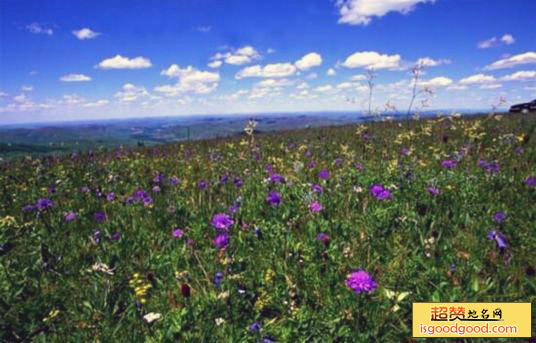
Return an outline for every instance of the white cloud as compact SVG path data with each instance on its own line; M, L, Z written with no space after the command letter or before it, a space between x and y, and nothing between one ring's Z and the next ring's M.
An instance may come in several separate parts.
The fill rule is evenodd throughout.
M106 69L135 69L148 68L152 66L151 61L144 57L138 57L130 59L131 58L120 56L122 55L116 55L115 57L109 58L102 61L95 68Z
M309 76L308 74L306 78L310 80L316 79L318 77L317 73L313 73L315 72L309 74Z
M461 90L466 90L468 87L465 85L454 84L449 86L445 89L450 90L454 90L452 91Z
M328 84L329 85L320 86L314 89L317 92L325 93L326 92L332 91L334 89L333 86Z
M359 74L352 76L350 79L354 81L359 81L366 80L367 78L367 76L363 74Z
M269 78L280 77L284 77L292 75L296 72L296 68L293 64L289 63L277 63L275 64L268 64L263 67L258 65L247 67L239 71L235 76L236 79L240 79L248 77L264 77Z
M92 78L83 74L77 74L71 73L73 74L68 74L61 77L60 78L61 81L66 82L77 82L90 81L93 79Z
M223 97L227 100L236 100L245 95L249 93L249 90L245 89L240 89L234 93L225 97Z
M79 30L73 30L72 33L80 40L91 39L95 38L100 35L100 33L92 31L91 29L87 28L83 28Z
M309 88L309 85L305 82L303 82L299 84L296 88L297 89L305 89Z
M527 52L525 53L516 55L496 61L490 65L487 66L483 69L489 70L493 70L505 68L509 68L520 65L525 64L532 64L536 63L536 52Z
M274 53L277 51L275 49L269 48L268 48L266 52L268 54Z
M22 93L23 94L16 95L18 96L13 97L13 99L15 102L22 103L27 101L27 99L26 95Z
M500 84L485 84L478 87L481 89L496 89L502 87L502 85Z
M466 85L473 84L481 84L492 83L496 81L495 77L494 77L490 75L480 74L476 74L460 80L459 83L462 84Z
M332 68L329 68L326 73L328 76L332 76L336 75L336 71Z
M218 53L211 58L211 60L216 61L223 61L228 64L237 65L241 65L249 63L261 57L257 50L251 46L245 46L232 52L222 53Z
M529 86L523 88L526 90L531 91L536 91L536 86L531 87Z
M109 103L109 101L105 99L102 99L95 102L90 103L86 103L82 106L85 107L100 107L105 105Z
M342 82L336 86L336 88L341 89L348 89L354 87L359 86L359 83L347 82Z
M536 81L536 71L519 71L512 74L502 77L501 80L506 81Z
M285 78L281 79L267 79L259 82L255 84L255 86L260 87L281 87L288 86L293 84L293 82Z
M181 69L177 64L173 64L167 69L162 71L160 75L165 75L171 78L176 78L177 80L176 84L172 85L164 85L155 87L155 91L161 92L168 96L174 96L185 93L207 94L216 89L220 80L220 76L218 72L201 71L191 66Z
M27 86L25 85L21 87L21 91L28 92L33 91L34 87L32 86Z
M306 70L312 68L312 67L321 65L322 61L321 55L315 52L313 52L303 56L302 58L295 62L295 66L299 69L302 70Z
M114 96L120 100L118 101L125 102L131 102L143 97L150 95L144 87L138 87L130 83L128 83L123 85L122 90L122 91L117 92Z
M220 66L224 63L220 60L215 60L215 61L208 63L208 67L213 68L217 68L222 67Z
M444 77L436 77L429 80L424 80L418 83L421 87L427 87L431 88L446 87L452 84L453 82L450 78Z
M207 33L211 30L211 26L198 26L196 30L203 33Z
M76 94L69 94L63 96L63 100L59 101L60 105L61 104L75 105L83 102L86 100L84 98Z
M419 58L416 62L417 65L421 65L425 67L431 67L438 66L444 64L449 64L452 62L451 61L447 59L443 59L435 60L431 58L427 57L422 57L424 58Z
M0 91L0 97L4 97L8 96L8 93L7 93Z
M503 44L508 45L512 45L515 41L514 37L510 34L505 34L499 39L495 36L489 39L482 41L477 44L478 48L483 49L494 47L497 47Z
M400 59L400 55L396 54L396 55L379 54L379 53L372 51L365 51L361 52L357 52L347 57L345 61L339 65L349 68L356 68L360 67L368 69L387 69L385 68L394 69L399 68Z
M45 25L34 22L34 23L27 25L26 28L29 32L36 34L44 34L51 35L53 34L53 30L52 29L45 26Z
M336 5L339 10L340 17L337 23L341 23L353 25L368 25L374 16L381 17L390 12L398 12L404 14L406 14L412 11L418 3L434 2L436 0L353 0L337 0Z
M501 37L501 41L507 45L510 45L514 43L515 41L514 37L510 34L505 34Z

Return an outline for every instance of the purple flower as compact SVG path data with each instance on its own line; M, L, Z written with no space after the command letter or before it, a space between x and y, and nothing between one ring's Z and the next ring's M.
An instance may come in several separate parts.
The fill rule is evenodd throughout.
M172 232L173 237L178 238L182 237L184 233L183 229L182 229L178 227L177 227L173 229Z
M269 165L266 165L265 169L268 173L272 173L273 172L273 168L272 164L267 164Z
M427 189L427 190L432 196L436 196L440 194L440 193L439 189L433 186L429 186Z
M506 240L505 236L501 233L497 231L493 230L494 231L489 231L487 236L488 240L495 240L498 248L502 251L503 250L506 248Z
M442 160L441 166L446 169L454 169L456 167L457 163L455 160L444 160L443 162Z
M55 186L53 186L49 188L48 192L51 194L55 194L57 191Z
M207 188L208 186L208 185L207 181L203 180L201 180L200 182L199 180L198 187L198 188L203 190Z
M525 180L525 184L528 186L535 187L536 185L536 177L530 176L532 177L527 177Z
M43 211L53 206L53 201L47 198L41 198L37 200L36 206L39 211Z
M317 240L325 244L326 246L329 245L330 241L330 239L329 235L323 232L322 232L317 235L316 240Z
M172 176L170 179L170 184L174 186L178 185L180 182L179 178L176 176Z
M273 191L271 192L269 192L266 198L266 201L271 205L275 207L279 206L281 201L281 197L280 193Z
M370 192L376 199L381 200L387 200L391 198L391 194L389 190L383 187L385 186L379 184L375 184L370 188Z
M76 213L71 211L66 213L65 212L64 217L65 221L69 222L75 220L76 218Z
M233 182L235 186L235 187L240 188L243 186L243 182L239 177L235 177L233 181Z
M252 332L256 332L260 330L262 326L260 323L256 322L254 322L250 327L250 329Z
M94 217L97 222L101 222L105 220L106 220L106 214L103 212L96 212L94 215Z
M355 169L360 172L363 171L364 167L362 163L358 162L354 164Z
M285 181L284 177L278 174L272 174L270 178L270 181L273 183L285 183Z
M153 179L153 182L156 183L160 183L162 180L163 175L162 173L158 173Z
M347 286L353 291L357 294L364 293L368 293L372 292L377 288L377 284L370 274L361 269L360 269L355 272L351 273L348 277L346 281Z
M153 193L160 193L161 189L158 185L157 185L153 187L152 190Z
M134 203L135 199L133 196L130 196L125 200L125 204L129 205Z
M221 233L214 237L213 242L218 249L223 249L227 247L229 243L229 235L226 233Z
M93 238L96 244L99 244L101 239L101 231L98 229L96 229L93 235Z
M89 192L89 188L86 186L84 186L80 188L80 192L83 193L87 193Z
M36 207L34 205L30 204L26 205L22 208L23 213L24 212L29 212L33 211Z
M234 213L236 213L238 210L240 206L240 204L239 203L235 203L229 206L229 212Z
M276 343L276 342L273 338L269 337L263 337L262 343Z
M318 163L314 160L311 160L308 164L308 168L312 169L316 168L317 164Z
M230 226L231 226L235 223L234 222L231 217L227 214L223 213L219 213L214 215L211 222L213 227L219 230L228 230Z
M216 272L214 276L213 283L216 288L219 288L221 285L221 281L222 283L223 279L224 276L222 272Z
M117 231L113 233L110 239L112 241L119 241L121 238L121 233Z
M228 180L228 174L226 173L221 176L220 177L220 184L226 184Z
M151 197L148 195L144 197L143 200L144 205L147 206L151 205L153 201Z
M115 199L115 193L113 192L111 192L107 194L107 199L109 202L113 202Z
M405 147L404 147L400 149L400 154L404 156L409 156L410 152L411 152L409 148Z
M488 162L486 160L480 159L478 162L478 166L483 169L487 167L488 166Z
M506 218L506 214L504 212L500 211L499 211L495 213L493 217L494 221L499 224L504 222Z
M323 208L323 207L319 202L315 201L309 204L309 210L314 213L316 213L320 212Z
M322 186L318 184L314 184L313 186L312 184L312 191L316 193L320 193L319 194L323 193L323 188Z
M339 167L342 165L343 161L343 159L341 158L336 158L335 163L336 166Z
M330 174L328 170L326 169L324 169L320 171L317 175L320 179L327 180L330 178Z

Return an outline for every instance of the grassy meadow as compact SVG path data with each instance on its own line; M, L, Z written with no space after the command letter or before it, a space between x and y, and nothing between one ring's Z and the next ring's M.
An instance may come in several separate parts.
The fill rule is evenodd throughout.
M387 121L327 128L318 128L155 146L8 160L0 163L0 342L404 342L430 342L411 338L412 302L536 302L536 113L473 117L443 116L431 120ZM530 339L437 339L433 342L526 342ZM367 282L352 288L349 275L359 270L367 272ZM532 306L534 336L536 309Z

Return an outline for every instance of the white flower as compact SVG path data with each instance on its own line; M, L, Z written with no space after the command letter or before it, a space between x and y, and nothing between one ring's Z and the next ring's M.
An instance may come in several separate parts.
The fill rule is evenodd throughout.
M218 318L214 320L216 321L215 322L217 326L219 326L225 323L225 320L222 318Z
M147 323L151 323L152 322L160 319L162 314L158 313L151 312L143 316L143 318Z
M92 271L97 272L101 272L105 273L109 275L114 275L114 271L110 267L105 264L101 262L96 262L92 267Z

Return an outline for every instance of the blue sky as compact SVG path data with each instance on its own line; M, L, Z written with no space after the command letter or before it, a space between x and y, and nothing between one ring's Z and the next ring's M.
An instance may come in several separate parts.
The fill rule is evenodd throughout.
M66 120L174 115L341 110L360 111L368 109L367 73L374 74L372 110L382 111L393 106L400 110L407 111L412 89L411 68L418 63L422 66L418 87L417 109L451 108L488 109L502 98L507 101L503 106L536 98L536 30L533 23L536 10L536 0L293 0L248 1L244 0L80 1L43 1L1 0L0 5L0 124Z

